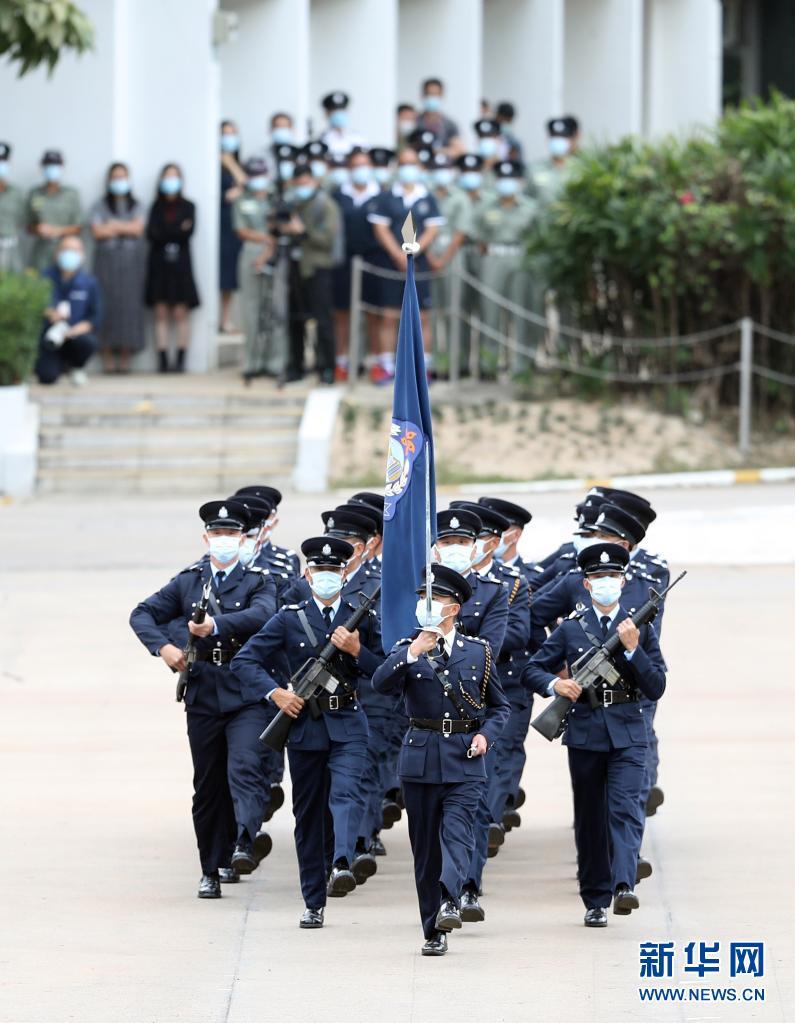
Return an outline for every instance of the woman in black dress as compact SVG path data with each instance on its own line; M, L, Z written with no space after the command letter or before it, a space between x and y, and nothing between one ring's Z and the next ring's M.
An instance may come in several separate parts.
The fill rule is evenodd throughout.
M146 304L154 309L156 342L158 351L160 372L168 372L169 329L172 320L176 327L177 347L176 372L184 372L185 358L190 338L189 310L199 306L199 298L193 275L189 242L195 228L196 213L194 204L182 196L183 181L181 170L177 164L166 164L162 170L159 179L157 196L151 208L147 228L147 237L150 243L145 294Z
M247 177L241 165L240 150L240 137L234 121L225 120L221 124L220 146L221 150L220 223L219 241L220 247L219 269L220 273L220 330L224 333L232 333L236 330L231 324L230 317L233 294L238 290L238 263L242 243L233 228L232 212L235 201L245 190Z

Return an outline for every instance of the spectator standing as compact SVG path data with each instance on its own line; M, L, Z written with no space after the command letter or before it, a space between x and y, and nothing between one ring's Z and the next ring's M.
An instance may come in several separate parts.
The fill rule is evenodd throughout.
M439 78L428 78L422 84L422 112L417 119L417 129L432 132L435 140L434 148L453 158L464 152L457 124L443 113L444 86Z
M57 245L54 266L45 270L42 276L52 282L51 298L45 311L35 371L40 383L48 385L55 383L63 373L69 372L73 385L82 386L88 380L83 368L97 349L96 333L101 320L101 306L99 286L95 278L84 270L84 247L80 237L70 235L63 238Z
M143 294L146 254L144 237L145 220L143 207L132 193L129 169L125 163L117 162L111 165L107 174L105 195L93 205L89 214L90 229L95 242L94 257L94 272L103 296L104 313L99 334L99 340L105 373L128 373L130 355L143 349L145 340Z
M76 189L62 183L64 160L59 150L49 150L44 153L41 163L43 183L29 192L27 221L29 232L34 238L29 260L31 268L43 271L51 266L59 239L71 235L80 235L81 229L82 213L79 195Z
M189 311L200 304L193 274L189 242L195 228L196 212L194 204L182 196L183 178L178 164L165 164L160 174L156 198L151 208L147 228L147 237L150 243L145 292L147 305L154 309L156 342L158 351L160 372L169 372L169 329L171 319L176 326L177 336L176 371L183 372L190 339Z
M350 130L349 125L349 113L350 97L342 91L336 91L325 96L322 101L322 105L327 115L329 126L320 138L328 147L329 157L347 157L354 148L365 148L364 138L359 134Z
M240 138L235 122L226 120L221 123L220 145L221 151L220 216L219 238L220 252L219 256L220 286L220 321L219 328L222 333L231 333L235 331L230 318L233 295L238 289L238 263L241 247L241 242L233 227L232 216L234 203L245 191L247 177L240 161Z
M25 225L25 201L22 191L10 182L10 161L12 149L9 143L0 142L0 271L19 271L22 267L21 243Z
M523 155L521 143L514 133L513 126L516 115L516 110L514 104L503 100L496 107L496 119L500 128L500 139L498 143L498 153L500 161L508 159L522 161Z
M418 126L418 120L417 109L413 104L402 103L398 105L396 113L396 142L398 150L409 143L410 136L415 132Z

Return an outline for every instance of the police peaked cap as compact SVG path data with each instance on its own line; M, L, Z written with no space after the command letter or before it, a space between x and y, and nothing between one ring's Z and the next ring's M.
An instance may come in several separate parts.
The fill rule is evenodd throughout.
M432 157L431 163L434 169L448 168L453 166L451 158L445 153L438 152L434 154Z
M437 537L442 538L452 536L460 536L477 538L482 530L482 522L479 515L467 509L452 508L437 512Z
M465 510L469 511L480 519L482 524L481 533L486 532L501 536L504 531L510 527L510 520L497 510L471 502L457 500L450 502L450 509Z
M282 500L282 493L274 486L258 484L242 487L235 492L235 497L248 494L259 497L268 501L277 509Z
M249 528L263 524L269 520L274 510L273 506L268 500L251 495L239 496L230 499L243 504L246 508L249 514Z
M291 144L286 143L282 143L274 146L274 152L277 158L281 161L289 161L294 162L299 156L301 152L300 148Z
M475 131L479 137L497 136L500 132L500 125L496 120L489 118L483 118L476 121L473 126Z
M641 521L646 528L657 518L656 513L648 500L632 492L613 488L603 488L606 497L610 503L615 504L625 509Z
M350 498L349 503L359 503L371 506L383 513L385 501L384 495L372 492L358 492Z
M61 152L57 150L49 150L44 152L41 162L41 166L48 165L62 165L64 162L63 156Z
M458 157L455 162L456 166L463 171L481 171L484 161L480 155L471 153L467 153Z
M387 167L394 159L396 155L394 150L384 147L374 147L370 149L370 157L372 162L375 167Z
M344 109L349 105L350 97L344 92L338 90L328 94L321 100L321 104L324 109L329 112L339 109Z
M608 571L625 572L629 562L629 552L621 546L613 543L596 543L582 550L577 557L577 563L585 575L589 575Z
M245 161L244 170L249 177L268 175L269 168L266 160L261 157L254 156Z
M584 501L581 502L575 506L575 519L581 522L584 515L586 522L592 522L596 517L598 508L602 505L608 502L608 498L601 493L589 492Z
M334 536L326 535L327 536L307 538L301 545L301 550L305 557L308 566L313 567L327 566L344 567L353 554L353 546L345 540Z
M367 519L372 525L371 533L376 533L380 535L383 533L383 512L376 507L358 502L351 501L346 504L337 506L335 511L345 513L351 513Z
M0 160L6 160L10 158L12 152L12 148L10 144L5 142L0 142Z
M456 602L463 605L472 595L471 586L465 577L449 567L439 564L434 564L431 569L431 586L432 596L452 596ZM423 570L420 585L416 592L423 595L426 590L426 570Z
M511 525L518 525L523 527L531 521L533 515L528 510L514 503L501 499L489 497L479 497L478 505L497 511L508 519Z
M614 534L628 541L634 545L640 542L644 538L646 530L642 522L629 512L620 506L605 502L599 509L599 513L593 523L587 526L588 533L599 532Z
M547 131L550 136L570 138L579 132L579 124L576 118L567 115L557 118L550 119L547 123Z
M327 535L339 537L355 536L365 542L372 536L374 529L372 520L367 516L344 510L335 509L330 511L324 511L321 516Z
M497 163L494 168L495 175L499 178L519 178L523 176L524 172L524 165L521 161L515 160L504 160Z
M434 133L426 129L417 128L407 138L408 145L413 148L428 148L432 149L436 143L436 137Z
M306 158L311 159L325 159L328 152L328 146L322 140L314 140L305 144L300 150L300 154Z
M249 526L249 511L242 502L233 498L206 502L200 507L199 514L207 529L220 528L247 530Z

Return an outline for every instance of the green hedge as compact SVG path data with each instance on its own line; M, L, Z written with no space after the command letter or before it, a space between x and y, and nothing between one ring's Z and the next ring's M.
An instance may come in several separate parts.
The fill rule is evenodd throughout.
M37 352L43 313L51 292L51 283L30 272L20 273L0 272L0 386L12 385L25 381L32 371Z

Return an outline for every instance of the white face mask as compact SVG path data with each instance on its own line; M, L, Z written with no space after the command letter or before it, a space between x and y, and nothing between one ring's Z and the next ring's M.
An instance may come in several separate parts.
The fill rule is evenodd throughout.
M416 610L416 616L418 624L423 628L425 627L438 628L445 617L444 611L445 605L436 600L432 600L431 607L430 617L428 616L426 598L422 597L417 601Z
M473 547L465 544L453 544L436 548L441 564L454 570L461 574L465 574L470 570L472 563Z
M593 537L574 534L572 537L572 542L577 556L583 550L599 541Z
M208 538L209 549L211 556L223 565L227 565L234 561L239 557L240 547L240 538L237 536L227 536L212 536Z
M622 577L615 577L605 576L605 577L590 579L592 597L594 601L603 606L607 607L615 603L619 600L622 588Z
M241 545L239 553L239 561L245 566L249 565L257 555L259 546L257 537L246 537Z
M472 563L477 564L486 557L485 547L490 538L478 538L475 543L474 548L474 552L472 556Z
M324 600L330 600L340 592L343 582L342 574L331 571L319 571L315 570L311 575L310 582L310 587L317 597Z

